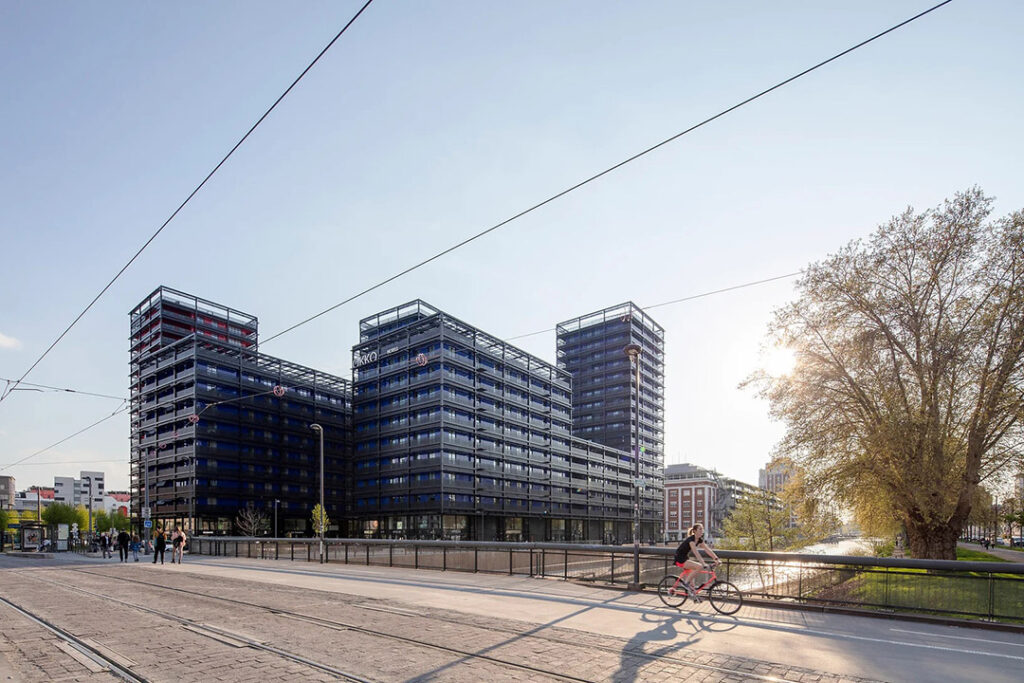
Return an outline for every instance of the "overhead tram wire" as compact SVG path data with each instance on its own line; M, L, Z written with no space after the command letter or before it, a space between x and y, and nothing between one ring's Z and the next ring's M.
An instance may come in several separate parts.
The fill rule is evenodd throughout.
M30 464L33 466L68 465L75 465L101 463L121 463L125 461L122 459L111 459L92 460L80 460L58 461L36 462ZM6 464L0 464L0 468L4 468L16 466L20 463L10 463Z
M647 310L663 306L680 303L748 287L754 286L800 275L802 271L796 272L723 288L652 305L642 309ZM269 390L235 398L221 400L207 404L194 414L198 418L208 409L222 404L238 402L277 392L276 388ZM0 472L4 469L18 465L98 425L113 416L112 415L68 437L21 460L4 465L0 465ZM557 328L549 328L543 330L508 338L504 341L511 341L553 331ZM286 389L311 388L307 385L294 385L280 388ZM73 460L67 464L76 464ZM109 462L107 461L94 461L98 462Z
M580 182L517 214L453 246L438 253L433 256L390 277L298 323L265 339L262 343L266 343L324 315L381 287L469 243L478 239L547 204L552 202L589 183L683 136L771 92L780 88L789 83L878 39L948 4L954 0L945 0L930 8L871 37L819 63L764 90L759 93L744 100L735 105L716 114L644 150L585 180ZM70 439L129 408L125 407L100 421L54 444L10 465L0 466L0 471L6 468L20 463ZM373 0L369 0L353 18L331 42L317 58L318 59L348 27L369 5ZM46 356L45 352L22 377L22 379ZM687 298L655 305L652 307L667 305L671 303L677 303ZM11 392L10 386L0 399L1 402ZM724 291L754 284L759 284L759 282L724 289ZM786 276L779 276L773 280L796 275L791 274ZM47 352L61 340L57 339ZM693 298L709 295L713 292L702 295L697 295ZM538 332L520 336L530 336ZM61 337L69 331L69 327Z
M279 396L278 391L284 391L301 388L312 389L316 387L309 385L298 384L287 386L279 386L269 390L229 399L220 400L207 404L194 413L196 420L208 409L224 404L238 402L263 396L272 393ZM14 462L0 465L0 471L22 464L28 460L49 450L95 427L113 417L130 409L131 405L126 405L106 417L45 448L41 449L26 457ZM114 461L100 460L94 462L120 462ZM127 398L122 400L127 403ZM74 460L69 462L74 465Z
M656 308L686 302L718 294L767 283L794 277L801 275L803 271L796 272L723 288L647 306L640 309L644 312ZM506 338L505 341L512 341L554 331L558 328L548 328L546 329Z
M530 213L686 135L808 74L948 4L954 0L945 0L929 8L786 79L663 140L624 160L537 203L532 206L393 275L263 340L261 344L267 343L367 294L497 230Z
M63 388L27 382L20 382L23 386L45 389L55 392L73 393L77 395L88 396L112 399L122 401L126 401L126 397L84 391L68 388ZM8 382L9 385L18 381L16 380L0 377L0 381Z
M23 463L30 459L62 444L78 435L83 433L116 416L129 410L130 406L126 405L116 410L112 413L88 426L64 438L17 461L4 465L0 466L0 471L4 470Z
M374 0L368 0L358 11L263 114L209 173L196 187L107 284L30 367L23 374L13 385L9 385L0 395L0 402L8 398L15 389L56 346L85 315L190 201L206 184L266 118L369 6Z

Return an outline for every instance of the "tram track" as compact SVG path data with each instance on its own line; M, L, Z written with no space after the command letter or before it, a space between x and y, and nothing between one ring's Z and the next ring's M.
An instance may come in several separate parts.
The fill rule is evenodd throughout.
M102 652L97 648L19 604L0 596L0 603L36 624L55 636L62 642L66 643L84 657L121 679L130 683L150 683L149 680L123 666L113 658Z
M89 575L107 580L112 579L144 586L148 589L156 588L181 593L208 600L215 600L262 611L279 617L300 621L305 624L338 631L350 631L373 637L438 651L468 659L486 662L520 672L573 683L590 683L589 679L581 678L575 676L456 647L429 642L350 623L326 619L316 616L221 596L117 576L75 569L59 570ZM221 640L242 642L245 646L272 653L276 655L332 674L343 680L370 683L369 679L267 644L229 630L153 608L63 583L42 578L34 573L30 573L31 578L65 589L115 603L179 623L195 632ZM390 613L401 615L400 611Z
M74 572L106 579L113 579L150 588L158 588L209 600L214 600L263 610L269 613L329 628L350 630L414 645L442 650L467 657L483 659L496 663L513 666L564 680L577 681L587 680L552 671L508 661L460 649L435 644L346 622L338 621L250 601L244 601L213 594L110 574L106 574L80 569L68 569ZM732 676L740 676L745 680L753 680L777 683L787 683L788 679L775 676L757 674L746 668L733 668L693 661L685 658L663 654L653 654L630 649L629 656L653 662L667 662L677 665ZM527 637L559 645L579 647L579 643L568 637L560 637L549 634L532 633L527 629L521 630L474 624L473 628L514 637ZM442 616L365 604L348 605L362 610L383 611L399 617L415 617L459 625L464 624L458 618ZM597 650L618 656L623 654L622 649L588 642L587 650Z

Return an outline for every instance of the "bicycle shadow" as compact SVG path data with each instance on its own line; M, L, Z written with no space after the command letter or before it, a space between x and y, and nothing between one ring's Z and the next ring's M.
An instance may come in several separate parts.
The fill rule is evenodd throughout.
M703 632L727 632L736 628L740 623L724 623L721 616L701 613L694 610L684 613L678 608L663 608L674 611L674 614L660 614L660 607L658 613L653 612L642 615L641 621L655 623L652 629L636 633L622 649L619 667L611 676L610 680L614 683L627 683L638 680L642 669L659 658L689 649L700 640ZM681 666L685 666L686 662L680 659L677 663ZM664 641L665 645L650 647Z

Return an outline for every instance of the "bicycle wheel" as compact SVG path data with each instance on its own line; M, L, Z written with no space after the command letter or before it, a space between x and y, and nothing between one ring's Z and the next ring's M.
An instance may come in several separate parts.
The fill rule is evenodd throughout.
M685 602L688 596L684 587L680 585L676 588L678 577L674 575L668 575L662 579L658 587L658 594L663 603L670 607L678 608Z
M712 607L720 613L730 615L739 610L742 604L742 595L738 589L731 583L723 581L716 581L708 590L708 599Z

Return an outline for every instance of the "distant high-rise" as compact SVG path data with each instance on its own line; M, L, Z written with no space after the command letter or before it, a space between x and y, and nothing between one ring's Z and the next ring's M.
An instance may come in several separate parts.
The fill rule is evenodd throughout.
M664 329L634 303L628 302L561 323L557 327L557 356L559 368L572 375L573 434L621 450L632 452L632 431L636 416L635 371L623 349L629 344L640 345L639 428L642 466L660 470L663 464L664 444Z
M791 464L785 460L778 460L768 463L764 469L759 470L759 487L773 493L780 494L788 483L792 477L793 471Z

